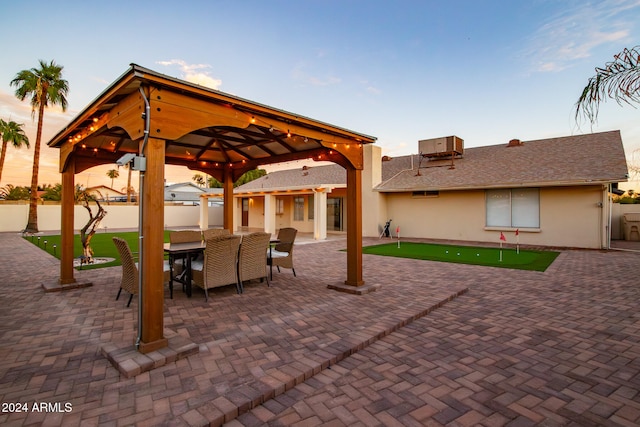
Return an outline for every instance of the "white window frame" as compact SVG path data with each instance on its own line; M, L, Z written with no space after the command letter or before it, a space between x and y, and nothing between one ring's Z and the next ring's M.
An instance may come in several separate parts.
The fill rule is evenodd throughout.
M510 189L494 189L485 191L485 206L486 216L485 222L487 228L503 228L539 230L540 226L540 188L512 188Z

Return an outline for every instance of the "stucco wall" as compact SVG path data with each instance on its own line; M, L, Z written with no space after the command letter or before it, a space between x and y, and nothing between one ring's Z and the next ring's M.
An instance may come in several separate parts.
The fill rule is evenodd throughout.
M105 226L109 229L120 228L138 228L138 205L105 205L107 214L98 227L102 230ZM26 226L28 214L28 204L11 205L7 204L0 204L0 232L19 232ZM190 227L199 226L199 206L165 206L164 211L166 228ZM38 205L38 227L40 231L51 231L60 230L61 218L61 205ZM76 205L74 211L74 229L79 230L85 225L89 218L88 211L82 206ZM222 207L212 205L209 209L209 227L220 227L223 223ZM94 214L97 208L93 207Z
M441 192L438 197L412 197L410 193L388 193L385 197L389 217L393 220L391 230L395 231L396 227L400 225L401 236L469 241L492 242L499 243L500 229L486 229L485 224L485 192L481 190ZM593 248L601 248L601 229L603 208L598 205L602 200L602 193L599 186L576 187L541 188L540 193L540 229L534 231L520 230L520 243L536 245ZM508 243L515 243L515 230L503 229Z

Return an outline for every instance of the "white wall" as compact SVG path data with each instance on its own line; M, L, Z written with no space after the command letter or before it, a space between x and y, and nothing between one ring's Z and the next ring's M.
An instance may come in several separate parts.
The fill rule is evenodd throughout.
M138 205L102 205L108 213L101 222L98 228L103 229L106 225L107 229L138 228ZM28 204L0 204L0 232L20 232L27 225L28 211ZM200 210L199 206L164 206L165 228L192 227L199 226ZM40 231L55 231L60 230L61 222L61 205L38 205L38 227ZM76 205L74 211L74 229L79 230L85 225L89 218L87 210L82 205ZM210 206L209 211L209 227L221 227L223 223L223 209L219 206ZM96 207L92 205L93 213L97 211Z
M622 218L625 213L640 213L640 205L636 204L624 204L614 203L612 206L612 222L611 226L612 230L612 239L616 240L621 240L625 237L623 235L622 222Z

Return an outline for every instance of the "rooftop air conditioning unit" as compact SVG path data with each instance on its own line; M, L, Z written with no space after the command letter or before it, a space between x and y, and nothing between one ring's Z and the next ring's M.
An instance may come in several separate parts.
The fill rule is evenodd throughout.
M463 140L456 136L449 136L440 138L428 139L419 141L419 153L424 157L433 157L463 155Z

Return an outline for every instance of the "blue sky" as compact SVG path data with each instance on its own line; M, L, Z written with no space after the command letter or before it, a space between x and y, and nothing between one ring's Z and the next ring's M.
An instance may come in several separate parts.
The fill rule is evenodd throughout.
M624 48L640 45L640 0L416 1L301 1L118 1L105 2L24 0L19 2L0 1L0 39L4 41L0 64L0 117L24 123L31 140L35 143L35 127L28 102L18 102L9 83L18 71L38 66L38 58L64 65L64 77L70 82L69 108L66 114L51 108L45 115L44 143L134 63L174 77L198 82L235 95L377 137L385 155L396 156L417 153L418 140L457 134L470 147L507 143L512 137L526 140L621 129L629 161L640 148L640 111L630 106L619 107L613 100L602 106L597 125L574 121L574 103L597 65L602 66ZM33 149L9 149L1 184L29 185ZM42 146L41 183L58 183L58 151ZM108 168L94 168L77 177L77 183L90 186L111 183L104 173ZM189 180L194 172L172 167L166 174L169 182ZM124 174L114 183L114 188L126 185Z

